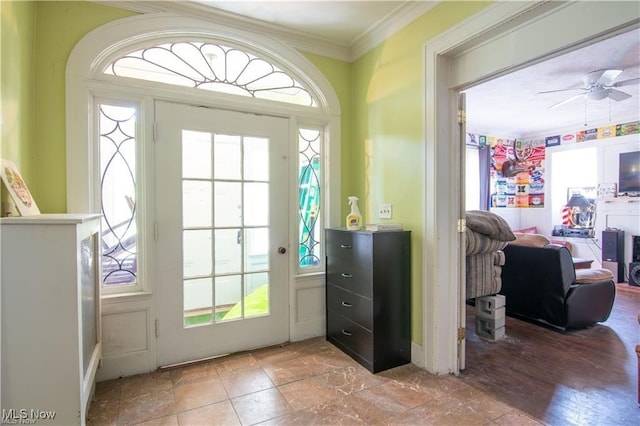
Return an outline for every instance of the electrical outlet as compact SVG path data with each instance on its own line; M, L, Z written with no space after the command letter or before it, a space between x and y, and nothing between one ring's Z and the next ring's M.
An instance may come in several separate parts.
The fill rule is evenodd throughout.
M379 206L379 212L378 217L381 219L391 219L392 217L392 205L390 204L382 204L380 205Z

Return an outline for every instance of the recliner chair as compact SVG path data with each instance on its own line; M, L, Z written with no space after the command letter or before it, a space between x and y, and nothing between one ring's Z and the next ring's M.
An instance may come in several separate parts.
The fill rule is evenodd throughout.
M561 329L581 328L605 321L609 316L613 306L615 295L615 284L611 272L605 269L581 269L576 272L570 252L564 247L552 244L537 247L509 244L503 250L505 257L505 263L502 269L502 288L500 293L506 296L506 314L516 316L545 323Z

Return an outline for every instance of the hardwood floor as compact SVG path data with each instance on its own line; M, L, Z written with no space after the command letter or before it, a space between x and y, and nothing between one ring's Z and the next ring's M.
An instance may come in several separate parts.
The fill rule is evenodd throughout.
M488 342L481 339L475 334L475 308L467 306L466 368L459 377L473 386L547 424L554 425L640 425L640 407L638 403L638 368L635 345L640 343L640 326L637 321L640 310L640 288L630 287L626 284L618 284L614 309L608 320L586 329L564 332L509 317L506 320L506 337L498 342Z

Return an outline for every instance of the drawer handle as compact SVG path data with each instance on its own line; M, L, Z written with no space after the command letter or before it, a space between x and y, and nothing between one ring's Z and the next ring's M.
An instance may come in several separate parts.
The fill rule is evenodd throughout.
M342 306L349 308L353 307L352 306L352 304L347 302L343 302L345 301L341 302Z
M352 278L352 274L344 273L343 273L340 275L344 278Z
M339 246L343 249L352 249L352 245L348 244L342 244Z
M342 334L346 336L352 336L352 333L344 329L342 329Z

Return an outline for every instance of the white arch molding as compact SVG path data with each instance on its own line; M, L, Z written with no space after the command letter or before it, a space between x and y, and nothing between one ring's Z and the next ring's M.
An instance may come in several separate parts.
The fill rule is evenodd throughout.
M98 153L91 142L96 140L97 130L93 123L95 101L103 99L119 100L140 104L139 131L143 161L149 161L152 151L151 136L153 132L152 120L154 100L158 99L288 118L290 123L290 158L297 158L298 125L324 127L325 144L321 153L324 164L322 183L325 225L336 226L340 221L341 144L340 117L341 111L337 95L328 80L314 65L298 52L278 42L244 30L224 27L202 19L172 14L161 13L134 16L106 24L89 33L75 46L68 59L66 71L66 98L67 212L100 212L99 196L100 192ZM226 44L257 54L285 71L306 87L318 103L318 107L304 106L140 80L117 77L101 73L105 66L119 55L155 43L176 40L195 40ZM155 370L158 366L154 331L155 301L152 284L144 285L136 293L102 296L103 336L114 341L105 343L103 365L98 374L98 379L103 380ZM292 342L324 334L324 314L315 307L323 304L324 274L318 272L299 275L296 262L290 262L289 278L289 331ZM144 205L154 206L153 171L147 163L137 183L146 196ZM147 219L140 229L141 241L148 241L153 234L152 212L142 206L138 214ZM290 244L297 247L297 211L292 211L290 218ZM152 276L154 261L152 250L145 251L147 266L138 272ZM290 197L297 195L296 174L292 167L290 178Z
M423 344L421 348L413 347L412 360L434 374L459 373L459 356L464 357L464 349L459 351L457 326L464 327L464 303L461 299L461 287L464 283L464 271L459 271L459 248L462 236L457 233L457 220L462 200L450 194L461 194L464 172L460 173L461 153L457 143L456 100L458 91L541 60L569 51L605 35L625 31L640 25L640 12L636 2L549 2L530 1L526 2L498 2L431 41L425 45L425 168L423 267Z
M337 96L330 83L314 65L298 52L274 40L243 30L220 26L204 20L166 13L140 15L122 19L103 25L86 35L74 48L70 55L66 68L67 130L67 211L72 212L84 212L96 210L91 200L95 189L88 184L93 182L91 172L87 167L93 156L88 143L92 135L90 124L84 118L87 114L87 105L92 97L125 90L127 97L141 99L148 97L196 102L200 104L237 110L303 119L328 124L330 145L328 159L329 173L334 179L339 175L340 129L340 106ZM264 58L272 61L305 85L317 100L319 108L304 107L250 98L246 99L237 96L183 87L165 87L153 82L124 79L102 74L104 67L122 53L157 42L191 39L208 40L244 47L249 51L259 52ZM339 197L333 196L339 185L331 190L332 195L328 202L339 202Z

